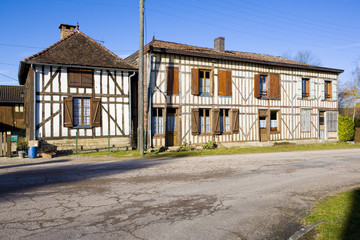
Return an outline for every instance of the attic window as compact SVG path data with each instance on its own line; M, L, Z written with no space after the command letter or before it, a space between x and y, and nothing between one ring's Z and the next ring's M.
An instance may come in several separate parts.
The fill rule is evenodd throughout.
M92 88L93 86L93 70L85 69L68 68L68 82L70 87L75 87Z

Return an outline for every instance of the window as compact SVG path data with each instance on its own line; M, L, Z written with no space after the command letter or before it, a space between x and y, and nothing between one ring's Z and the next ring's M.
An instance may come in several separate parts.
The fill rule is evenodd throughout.
M311 109L301 109L301 115L300 113L301 120L300 124L301 126L301 132L310 132L311 130Z
M230 124L229 109L221 109L220 112L220 131L221 133L226 132L230 132Z
M163 128L164 130L163 123L163 109L159 108L154 108L152 114L153 114L152 119L152 134L163 134Z
M199 109L199 133L210 133L210 109Z
M327 124L327 130L330 132L335 132L337 131L337 127L338 113L336 112L326 112Z
M179 93L179 68L175 67L168 67L167 70L167 91L168 95L178 95Z
M305 78L303 79L302 80L302 99L308 99L310 96L310 80Z
M332 93L331 95L332 91L332 82L330 81L325 81L325 100L330 100L332 97Z
M231 96L232 94L232 72L230 71L219 70L218 79L218 95L221 96Z
M68 83L70 87L77 87L92 88L93 86L93 70L88 69L84 69L68 68Z
M74 121L73 126L90 126L90 99L88 98L74 98L74 112L73 117L74 115Z
M205 70L197 69L193 68L191 71L191 94L194 95L199 95L208 96L213 93L212 92L212 79L213 79L211 70Z
M280 91L280 76L278 75L263 75L255 74L254 77L255 82L254 85L254 96L257 98L278 99L280 99L281 96Z
M270 111L270 130L271 132L275 132L279 131L278 124L278 115L279 111Z
M25 107L21 104L17 104L15 107L15 112L23 112L24 108Z
M64 127L75 127L79 128L84 127L84 128L91 127L101 127L101 103L100 98L79 98L67 97L62 100L64 100L64 114L63 112L64 120Z

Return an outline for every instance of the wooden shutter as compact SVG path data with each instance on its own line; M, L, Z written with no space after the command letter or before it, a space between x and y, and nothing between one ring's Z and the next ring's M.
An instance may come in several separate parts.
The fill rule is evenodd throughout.
M90 88L92 88L93 84L93 71L91 70L90 70L85 69L81 70L81 87Z
M255 74L254 77L254 97L256 98L260 98L260 76L259 74Z
M73 69L69 68L68 71L68 83L70 87L81 87L81 72L77 69Z
M232 109L231 114L232 112L232 120L231 124L232 128L232 133L238 133L239 131L239 110L237 109Z
M297 80L296 84L297 88L297 99L300 99L298 100L302 99L302 78L298 77Z
M91 98L91 102L90 100L91 106L90 104L91 110L91 115L90 113L91 121L91 126L94 127L100 127L101 125L101 98Z
M310 81L310 99L315 99L315 80L316 79L312 78L308 81Z
M68 97L64 98L64 127L73 127L73 98L71 97Z
M324 80L320 80L321 82L321 100L325 100L325 81Z
M179 93L179 68L173 67L168 67L167 70L167 93L171 95L178 95Z
M226 74L226 94L227 96L231 96L232 94L232 73L231 71L227 71Z
M270 98L273 99L280 99L280 76L276 75L271 75L270 78Z
M220 70L219 69L218 80L218 85L219 83L218 90L218 95L221 96L225 96L227 94L227 90L226 75L226 71Z
M221 133L220 128L220 109L212 109L212 121L213 127L212 125L213 133L214 134L219 134Z
M331 101L332 95L332 82L330 81L326 84L328 84L328 90L327 88L328 92L327 93L330 97L329 101L330 99Z
M191 71L191 94L194 95L199 95L199 69L197 69L193 68Z
M337 101L337 82L336 81L332 81L332 86L333 84L332 89L332 100Z
M198 135L199 133L199 109L197 108L193 108L191 114L191 124L192 134L194 135Z

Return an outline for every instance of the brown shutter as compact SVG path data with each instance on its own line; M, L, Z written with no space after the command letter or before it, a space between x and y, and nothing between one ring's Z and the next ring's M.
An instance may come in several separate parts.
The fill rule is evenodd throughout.
M64 98L64 127L73 127L73 98L71 97L68 97Z
M101 125L101 98L91 98L91 106L90 104L91 110L91 115L90 113L91 121L91 126L94 127L100 127Z
M220 109L212 109L212 121L213 127L212 125L213 133L215 134L219 134L221 133L220 128Z
M73 69L69 68L68 71L68 82L70 87L81 87L81 72L79 70L75 69Z
M254 97L256 98L260 98L260 76L259 74L255 74L254 77Z
M199 109L197 108L193 108L191 114L191 124L192 134L194 135L198 135L199 133Z
M167 93L171 95L178 95L179 93L179 68L173 67L168 67L167 70Z
M81 73L81 87L90 88L93 86L93 71L91 70L82 70Z
M270 78L270 98L273 99L280 99L280 76L276 75L271 75Z
M330 100L332 97L332 82L328 82L328 94Z
M218 83L219 85L218 92L219 90L218 95L221 96L225 96L227 94L226 79L226 71L220 70L219 69L218 80L219 80Z
M175 67L177 68L173 68L173 81L174 79L173 84L173 94L178 95L179 93L179 68Z
M199 95L199 69L194 69L194 67L191 71L191 94L194 95Z
M232 120L231 124L232 128L232 133L238 133L239 131L239 110L237 109L232 109L231 114L232 112Z
M227 96L231 96L232 94L232 73L231 71L227 71L226 74L226 94Z

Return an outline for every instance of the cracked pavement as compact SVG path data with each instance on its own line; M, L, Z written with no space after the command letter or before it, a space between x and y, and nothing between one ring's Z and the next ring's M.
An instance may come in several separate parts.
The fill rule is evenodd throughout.
M360 186L360 149L233 155L177 158L168 158L133 160L120 160L107 157L102 158L86 157L67 157L57 158L53 161L34 163L27 159L27 163L15 164L12 159L4 161L0 158L0 239L173 239L285 239L301 228L300 220L314 206L314 202L328 195Z

